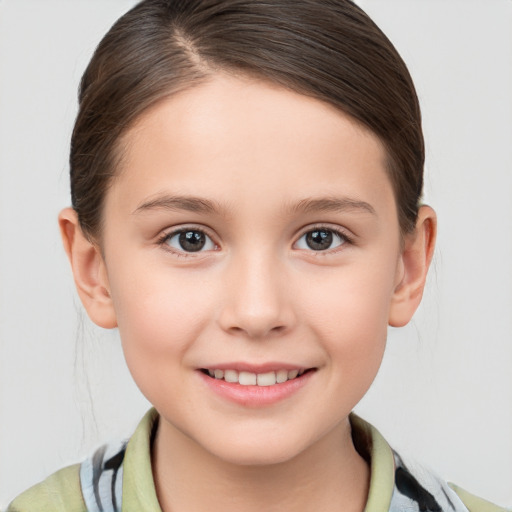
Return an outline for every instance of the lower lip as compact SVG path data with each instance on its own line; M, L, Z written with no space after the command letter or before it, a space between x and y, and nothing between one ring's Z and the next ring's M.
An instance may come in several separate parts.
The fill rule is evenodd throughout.
M200 371L197 372L206 385L217 394L226 399L241 405L248 407L262 407L274 404L292 396L309 382L316 371L310 370L299 377L285 382L269 386L262 386L252 385L246 386L235 383L229 383L222 379L216 379L209 376Z

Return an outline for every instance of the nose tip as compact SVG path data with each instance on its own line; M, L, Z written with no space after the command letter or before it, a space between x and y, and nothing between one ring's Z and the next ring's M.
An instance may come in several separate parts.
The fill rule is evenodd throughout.
M245 292L233 293L232 299L223 309L220 322L223 329L231 334L238 335L243 335L252 339L261 339L284 333L289 329L292 323L291 315L282 298L277 296L271 297L270 293L262 294L251 293L246 282L244 286Z
M225 288L226 294L220 317L221 328L232 335L244 336L253 339L261 339L281 335L289 330L294 323L294 316L287 288L278 269L273 267L264 269L260 267L246 265L242 271L234 272L231 279L227 279Z

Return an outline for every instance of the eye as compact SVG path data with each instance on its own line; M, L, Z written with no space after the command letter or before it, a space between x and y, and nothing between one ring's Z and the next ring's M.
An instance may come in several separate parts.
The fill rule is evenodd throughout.
M349 241L345 235L332 229L324 228L315 228L303 234L296 243L296 247L299 249L318 251L324 251L338 247Z
M166 236L162 242L166 244L174 250L178 252L185 252L190 253L204 251L214 250L216 246L209 236L202 231L197 229L181 229L183 230L176 231Z

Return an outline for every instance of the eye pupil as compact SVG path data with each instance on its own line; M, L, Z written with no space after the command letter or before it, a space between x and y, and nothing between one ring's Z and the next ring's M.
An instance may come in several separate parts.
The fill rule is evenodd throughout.
M317 251L322 250L329 249L332 244L333 240L333 232L326 230L315 230L306 234L306 242L309 248Z
M179 243L182 249L188 252L196 252L201 250L205 246L206 240L204 233L197 231L184 231L179 234Z

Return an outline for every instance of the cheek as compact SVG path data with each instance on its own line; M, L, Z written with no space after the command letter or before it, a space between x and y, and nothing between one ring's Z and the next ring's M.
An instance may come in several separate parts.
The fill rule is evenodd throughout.
M143 272L125 268L120 263L110 275L112 297L126 361L136 381L140 384L149 369L171 364L181 364L185 354L204 328L205 324L213 314L211 308L215 303L211 297L211 287L206 286L195 277L171 272L169 268L145 267Z
M321 341L332 363L343 366L343 373L351 375L361 373L376 374L381 361L386 342L389 308L393 294L396 260L388 256L387 260L377 258L373 261L366 260L353 265L349 265L334 272L326 272L324 276L318 275L304 287L302 293L296 292L301 309L301 317L307 319L307 323L315 332L315 337Z
M388 256L386 259L377 257L361 259L336 269L328 268L310 275L301 284L298 279L293 295L299 298L297 305L305 315L312 311L317 318L323 317L322 323L327 328L334 325L347 327L356 326L363 332L383 325L387 327L387 317L395 286L394 282L397 266L397 259Z

